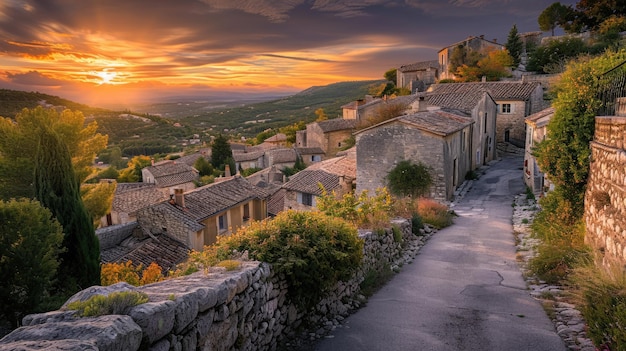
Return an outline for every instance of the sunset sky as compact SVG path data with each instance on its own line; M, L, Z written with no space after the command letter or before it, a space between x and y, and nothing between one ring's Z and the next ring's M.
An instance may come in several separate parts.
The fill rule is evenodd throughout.
M163 96L208 95L214 92L255 93L283 93L300 91L311 86L350 80L380 79L387 69L412 62L435 59L438 49L473 35L504 42L513 23L522 32L539 30L536 18L553 0L233 0L0 0L0 88L43 92L98 106L114 103L124 104ZM559 1L569 6L577 1Z

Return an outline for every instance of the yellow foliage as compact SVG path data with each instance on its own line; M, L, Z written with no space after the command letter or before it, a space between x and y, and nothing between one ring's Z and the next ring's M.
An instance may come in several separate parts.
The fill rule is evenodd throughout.
M142 265L134 266L130 260L124 263L107 263L102 265L101 270L101 285L106 286L121 282L126 282L132 285L137 286L152 283L163 280L162 269L157 263L153 262L144 270Z

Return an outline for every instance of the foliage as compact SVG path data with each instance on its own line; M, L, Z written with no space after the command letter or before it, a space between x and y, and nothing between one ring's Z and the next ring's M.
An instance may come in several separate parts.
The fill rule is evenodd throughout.
M582 58L570 64L555 88L557 95L553 102L555 113L547 126L549 138L538 144L534 151L539 166L556 186L561 188L559 195L568 201L572 207L574 217L579 218L582 214L583 207L582 203L589 170L590 154L589 143L593 138L596 112L600 106L598 95L600 87L611 82L599 82L598 77L626 59L626 50L615 53L608 53L595 58Z
M318 122L323 121L328 119L328 117L325 112L323 108L319 108L315 110L315 114L317 117L315 121L316 122Z
M400 196L410 196L416 198L426 194L429 190L432 183L432 179L428 167L421 163L415 164L407 160L403 160L396 165L387 175L387 180L389 189L392 194Z
M341 218L351 223L359 228L375 229L388 227L392 206L392 200L386 188L378 188L374 196L370 196L367 190L362 191L358 196L353 193L348 193L339 198L334 191L329 194L322 186L322 195L316 198L316 205L318 210L329 216Z
M419 201L417 211L423 222L432 226L435 228L439 229L447 227L453 224L453 214L449 211L448 207L433 200L424 198Z
M506 50L492 50L478 60L475 65L462 65L457 68L455 75L459 81L466 82L479 81L484 77L489 81L496 81L502 78L510 76L509 67L513 66L514 59L511 56Z
M565 38L549 40L546 44L540 45L531 52L527 67L527 70L542 73L561 73L564 69L567 63L581 54L592 53L593 51L582 39L573 37L565 37Z
M388 70L383 74L383 75L386 80L389 81L393 82L394 84L397 83L397 70L396 68L392 68Z
M612 16L621 16L626 14L626 2L615 0L579 0L576 5L576 9L569 8L569 13L567 13L565 23L562 25L567 32L572 33L579 33L585 31L595 31L601 26L604 21Z
M296 135L297 131L306 129L306 123L302 120L295 123L279 128L279 133L284 133L287 138L286 142L288 147L289 146L296 143ZM325 116L323 109L320 108L322 115L315 114L318 115L318 119L321 117Z
M453 49L450 55L450 63L449 72L455 74L459 67L466 66L471 67L475 67L480 59L484 57L483 53L468 48L464 45L459 45Z
M394 225L393 227L392 225L392 232L395 244L396 243L402 243L403 241L403 234L401 230L398 226Z
M214 183L215 179L215 176L211 175L204 175L206 176L201 176L198 180L194 181L194 184L198 187Z
M126 168L120 171L120 173L118 177L118 181L127 183L136 182L140 182L142 179L142 169L151 165L152 159L148 156L142 155L134 156L128 163Z
M114 166L110 166L103 170L98 173L93 179L96 181L98 181L102 179L114 179L114 180L118 178L120 174L116 167Z
M505 47L512 59L512 63L511 67L516 68L518 67L521 61L521 56L523 48L523 44L519 35L518 30L515 24L514 24L509 32L507 40Z
M97 157L97 161L113 166L118 169L122 168L126 166L126 162L122 158L122 152L119 146L111 146L100 152Z
M578 269L569 277L575 290L574 295L588 328L587 333L594 343L604 350L626 351L626 332L623 326L626 325L626 277L621 269L605 270L590 266Z
M53 109L47 109L40 106L33 109L24 109L15 117L15 122L8 118L0 118L0 182L0 198L7 200L16 197L34 198L33 178L34 161L39 143L40 129L47 128L57 133L69 151L73 170L81 183L85 181L94 171L93 162L97 152L105 148L107 143L107 137L95 132L98 126L95 122L85 125L85 118L81 112L66 110L60 113Z
M198 170L200 176L206 176L213 175L214 171L214 167L213 166L205 157L201 156L195 161L194 166L195 169Z
M622 41L621 33L626 31L626 16L622 15L620 16L612 16L602 22L598 29L598 37L602 47L605 47L613 49L618 49Z
M385 266L378 270L372 269L366 272L364 279L360 284L360 289L362 294L367 297L371 296L389 281L393 276L393 271L389 265L385 265Z
M140 264L136 266L132 264L132 261L128 261L121 263L106 263L102 265L101 271L101 285L106 286L121 282L126 282L131 285L138 286L152 283L164 280L162 269L157 263L153 262L146 268L144 269L143 265Z
M390 119L403 115L408 108L407 104L395 102L394 99L389 99L383 103L379 104L374 114L370 117L365 120L360 120L357 126L357 129L363 129L377 124Z
M149 298L147 294L135 291L123 291L119 292L113 292L106 296L102 295L96 295L84 301L76 301L68 304L67 309L72 310L76 310L80 316L85 317L108 315L118 315L128 313L129 309L135 306L148 302Z
M549 6L540 14L538 18L538 22L540 29L545 32L547 31L551 31L551 35L554 36L554 31L557 26L565 25L568 17L571 11L567 6L563 5L559 2L555 2Z
M421 217L418 213L413 213L411 217L411 221L412 233L415 235L420 235L420 229L423 229L423 221Z
M231 163L227 160L233 158L232 150L228 141L228 138L221 134L213 140L211 147L211 163L214 168L224 169L224 165ZM231 171L234 172L236 168L231 168Z
M99 242L95 234L92 220L87 212L81 199L78 180L72 167L69 150L54 131L48 128L43 128L36 131L39 133L34 173L35 183L35 195L44 207L48 208L63 227L64 236L63 245L67 250L61 255L62 260L58 277L65 282L73 279L81 288L99 284L100 280L100 257Z
M288 293L291 299L302 308L308 309L317 304L323 295L340 280L348 279L361 263L363 252L363 241L358 237L356 228L340 218L331 217L319 212L299 212L290 210L282 212L271 221L254 222L248 227L241 228L236 234L219 241L218 245L228 252L235 250L239 252L247 251L252 259L270 263L278 276L284 276L288 283Z
M284 167L281 171L287 178L303 170L307 167L303 160L302 160L301 156L298 155L296 158L296 162L295 162L293 167Z
M228 271L233 271L239 269L241 266L241 261L235 260L224 260L219 262L216 266L225 268Z
M241 174L243 177L247 177L257 172L262 170L261 168L253 167L252 168L248 168L242 171Z
M22 199L18 200L13 199L7 202L0 200L0 275L0 298L2 302L0 306L0 316L4 316L14 327L18 326L21 319L24 315L36 309L48 293L59 264L58 256L62 251L61 244L63 240L62 226L52 216L51 212L33 200Z
M102 217L111 212L113 199L116 187L116 183L112 182L101 182L94 184L83 184L80 189L84 205L92 220L96 228Z

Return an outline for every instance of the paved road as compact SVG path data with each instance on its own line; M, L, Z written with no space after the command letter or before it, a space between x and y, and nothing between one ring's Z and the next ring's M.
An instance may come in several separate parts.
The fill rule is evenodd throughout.
M369 300L367 306L347 318L343 328L337 328L332 338L321 340L315 350L453 350L560 351L566 348L538 301L530 297L516 260L511 218L514 195L525 192L520 169L522 161L519 157L508 157L492 165L455 207L458 215L454 225L435 234L422 249L412 264L407 266Z

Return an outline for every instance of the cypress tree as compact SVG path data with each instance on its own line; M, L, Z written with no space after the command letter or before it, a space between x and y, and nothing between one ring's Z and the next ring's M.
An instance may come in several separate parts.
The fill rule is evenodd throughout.
M511 29L508 35L507 41L505 46L513 60L513 69L517 68L521 62L521 56L523 48L523 44L520 38L516 25L514 24Z
M73 170L69 150L54 131L43 126L40 132L34 175L36 196L43 206L49 209L62 226L64 234L63 246L67 249L61 256L62 261L59 271L60 282L67 284L74 282L83 288L100 284L100 259L99 242L95 234L92 221L85 208L80 195L79 181Z
M233 159L232 151L229 143L227 138L221 134L214 139L212 146L211 162L214 168L223 169L224 165L229 163L229 158ZM235 173L235 168L231 167L231 172Z

